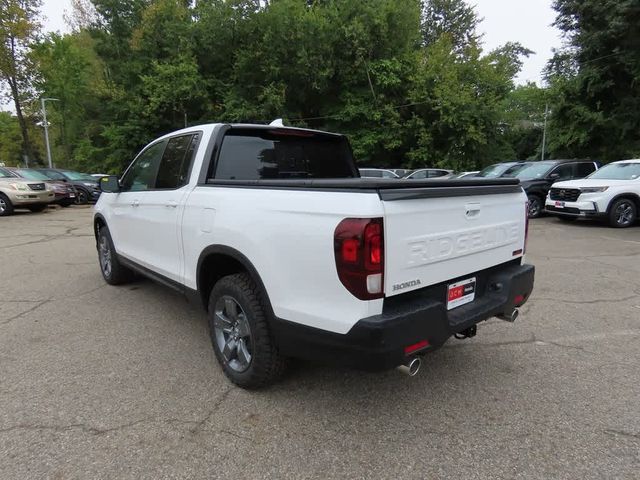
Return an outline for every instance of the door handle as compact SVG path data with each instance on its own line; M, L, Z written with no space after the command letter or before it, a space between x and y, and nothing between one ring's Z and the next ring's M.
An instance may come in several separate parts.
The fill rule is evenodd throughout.
M140 200L136 199L132 201L131 204L132 207L138 207L139 205L139 201Z
M174 201L168 201L165 206L169 208L176 208L178 204Z

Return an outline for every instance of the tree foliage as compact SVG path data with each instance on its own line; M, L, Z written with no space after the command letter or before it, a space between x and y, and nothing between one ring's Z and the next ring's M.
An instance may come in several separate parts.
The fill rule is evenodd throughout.
M545 71L554 97L550 129L550 146L556 155L572 157L589 157L608 161L640 155L640 36L636 33L640 22L640 3L636 0L556 0L553 5L557 12L556 26L564 33L566 46L557 52Z
M442 166L461 169L476 168L517 155L507 131L510 113L506 111L522 56L530 53L518 44L508 44L492 52L484 52L477 28L479 20L473 7L463 0L198 0L74 0L71 34L46 36L32 50L31 57L39 66L36 87L41 94L61 99L50 107L55 160L58 164L89 171L119 172L145 143L160 135L184 126L213 121L267 122L282 116L287 124L343 132L349 136L358 162L368 166Z

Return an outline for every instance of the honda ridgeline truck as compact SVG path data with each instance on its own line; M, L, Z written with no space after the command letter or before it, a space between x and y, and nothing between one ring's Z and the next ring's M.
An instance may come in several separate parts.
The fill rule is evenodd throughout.
M102 276L110 285L122 284L136 271L201 302L207 311L214 352L229 380L243 387L256 388L276 381L291 357L333 362L361 369L380 370L397 367L413 375L419 367L422 355L443 345L451 335L462 338L474 336L477 324L494 316L512 321L532 292L535 267L523 263L527 232L527 199L517 179L427 180L360 179L347 138L338 134L272 125L209 124L185 129L161 137L144 148L120 178L113 176L100 179L103 193L95 207L94 227Z

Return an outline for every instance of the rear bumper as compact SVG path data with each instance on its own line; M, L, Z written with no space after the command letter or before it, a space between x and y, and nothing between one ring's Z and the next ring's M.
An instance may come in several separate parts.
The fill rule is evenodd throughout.
M436 285L403 295L403 299L392 297L386 300L383 314L362 319L356 323L348 333L343 335L305 326L276 318L273 325L274 336L283 355L348 366L366 370L383 370L398 366L406 360L405 347L427 340L428 346L417 353L421 353L439 348L453 335L492 317L507 313L526 302L533 288L535 268L531 265L508 265L465 276L470 277L475 275L478 279L477 298L472 302L449 311L446 310L445 295L447 283ZM516 296L522 297L516 305Z

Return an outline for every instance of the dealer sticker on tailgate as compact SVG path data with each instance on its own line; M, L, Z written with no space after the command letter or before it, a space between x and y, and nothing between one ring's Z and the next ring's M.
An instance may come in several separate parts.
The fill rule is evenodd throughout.
M476 278L472 277L453 284L448 285L447 310L450 310L459 306L472 302L475 298L476 284Z

